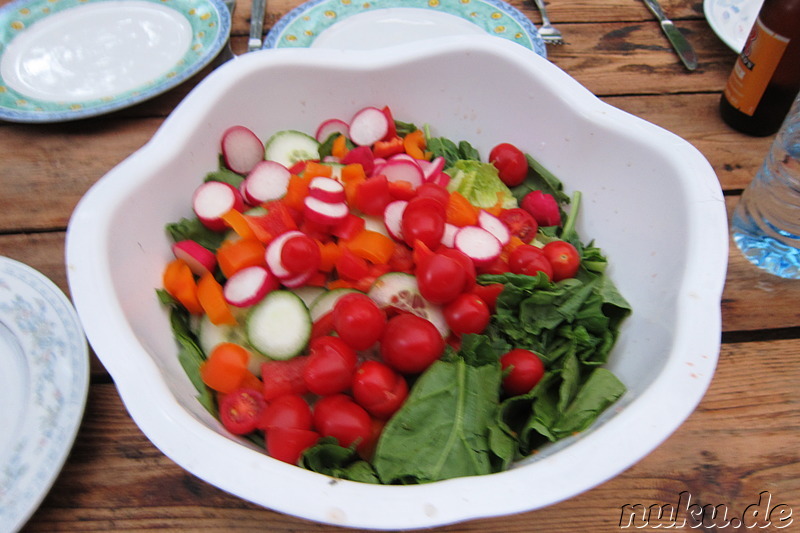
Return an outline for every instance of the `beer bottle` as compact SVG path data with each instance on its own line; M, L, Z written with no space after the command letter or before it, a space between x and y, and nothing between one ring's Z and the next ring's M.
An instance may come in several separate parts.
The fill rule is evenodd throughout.
M744 133L756 136L766 136L775 133L779 128L800 88L800 0L765 0L742 51L737 59L721 98L720 111L723 120L732 127Z

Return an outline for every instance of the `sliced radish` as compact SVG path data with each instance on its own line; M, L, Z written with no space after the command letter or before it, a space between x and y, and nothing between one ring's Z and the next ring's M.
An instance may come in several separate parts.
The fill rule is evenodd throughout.
M316 270L310 270L308 271L293 275L289 277L283 278L280 281L282 285L288 288L298 288L303 286L316 274Z
M349 151L341 160L341 163L346 165L349 164L361 164L365 173L369 176L373 173L375 166L375 159L373 151L367 146L359 146Z
M397 159L390 159L380 168L380 174L384 175L389 182L393 182L404 181L410 183L413 188L416 188L423 183L423 174L422 170L415 160Z
M450 182L451 178L449 175L441 171L436 178L431 178L430 182L441 186L447 188Z
M419 160L418 163L423 170L424 180L426 182L434 182L438 181L440 175L444 169L445 163L445 159L439 155L431 161Z
M404 200L395 200L387 205L384 211L383 220L390 237L397 241L403 242L402 229L402 217L408 202Z
M333 118L333 119L326 120L320 124L316 131L315 136L316 140L321 143L327 140L332 134L342 134L347 135L349 127L347 123L342 120Z
M240 188L246 201L252 205L258 205L265 202L276 200L285 196L291 175L290 171L283 165L274 161L259 161L247 176Z
M505 223L495 216L484 210L480 210L478 217L478 225L496 237L502 246L505 246L510 240L511 234Z
M371 146L376 142L382 140L388 133L390 129L389 121L385 113L380 109L373 107L366 107L355 114L350 122L348 134L352 142L358 146Z
M225 165L232 171L245 176L260 161L264 160L264 146L262 142L254 132L244 126L239 125L228 128L223 134L221 140L221 149Z
M215 254L195 241L189 240L183 240L173 244L172 249L173 253L176 258L181 259L187 263L193 273L198 276L202 276L206 273L215 269L217 263Z
M445 223L445 227L441 242L441 244L449 248L455 248L455 235L461 228L449 223Z
M301 232L296 230L290 230L279 235L268 244L265 254L265 260L270 271L278 278L283 279L294 277L296 274L291 272L283 266L281 258L283 246L287 240L295 236L300 236L305 235Z
M304 214L305 218L317 224L332 225L344 220L349 212L349 208L346 202L336 202L332 203L326 202L312 196L307 196L304 200Z
M226 282L223 291L225 300L231 305L238 307L248 307L254 305L260 301L270 292L277 289L279 286L278 278L269 270L261 266L251 266L238 271L229 278Z
M478 226L466 226L461 228L455 233L454 242L454 247L469 257L476 266L480 267L491 263L499 257L502 247L497 238L488 231Z
M346 198L344 187L340 182L332 178L321 176L313 178L309 184L309 195L324 202L333 203L344 202Z
M202 184L195 190L192 203L194 211L198 218L205 226L214 231L224 231L227 227L221 217L233 209L240 211L244 209L244 201L239 190L226 183L217 181L209 181Z

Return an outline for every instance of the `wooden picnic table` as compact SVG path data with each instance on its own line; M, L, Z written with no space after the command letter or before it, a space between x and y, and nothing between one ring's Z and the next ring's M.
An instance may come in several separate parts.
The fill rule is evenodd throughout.
M657 449L621 475L571 499L540 510L436 528L441 532L584 531L618 531L624 506L678 504L682 493L701 505L724 506L730 518L755 509L752 504L800 511L800 282L775 278L750 265L732 244L725 291L722 297L722 346L717 371L705 398L685 423ZM700 66L694 73L685 70L644 4L636 0L549 0L551 20L563 31L568 44L548 48L548 58L604 101L676 133L701 151L716 171L730 211L759 167L772 139L747 137L725 126L717 111L719 97L736 56L711 30L699 0L663 0L663 7L696 49ZM256 506L215 488L180 468L153 446L128 415L109 374L92 353L90 387L85 415L71 454L42 505L22 530L28 532L93 531L339 531L336 527L316 524ZM57 124L0 124L0 253L40 270L68 294L64 261L64 244L68 220L78 200L98 179L145 143L192 86L208 73L208 68L188 82L150 101L104 116ZM235 54L246 52L250 5L240 0L234 15L231 45ZM264 27L266 32L300 1L270 0ZM538 24L541 19L531 1L515 0L510 2Z

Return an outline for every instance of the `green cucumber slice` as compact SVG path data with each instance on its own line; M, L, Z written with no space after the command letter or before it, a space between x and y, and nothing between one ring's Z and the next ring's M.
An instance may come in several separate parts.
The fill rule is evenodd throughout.
M319 143L312 137L302 132L291 130L284 130L274 134L269 138L265 144L265 159L275 161L282 164L288 168L292 167L296 163L300 161L320 159L319 152Z
M284 360L292 358L302 352L306 347L310 339L312 323L308 309L300 297L288 290L277 290L270 293L260 302L253 307L246 319L246 329L248 341L253 348L262 354L272 359Z

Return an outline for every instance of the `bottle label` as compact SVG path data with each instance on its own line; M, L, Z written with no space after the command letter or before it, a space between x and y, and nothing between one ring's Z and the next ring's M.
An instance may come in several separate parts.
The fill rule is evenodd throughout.
M724 91L725 97L732 106L748 116L752 116L762 97L778 65L789 42L789 38L780 35L767 28L759 18L754 25L742 51L734 66Z

